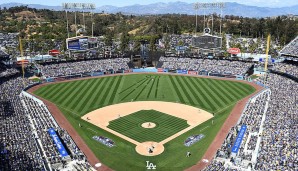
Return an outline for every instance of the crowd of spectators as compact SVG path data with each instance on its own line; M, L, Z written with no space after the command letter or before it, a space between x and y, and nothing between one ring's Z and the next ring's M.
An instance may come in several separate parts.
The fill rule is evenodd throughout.
M50 164L52 168L62 168L64 163L64 159L60 155L60 154L57 150L53 141L48 132L49 128L54 128L59 136L63 141L69 150L71 156L76 159L85 159L79 156L83 156L83 155L68 134L64 129L60 128L43 103L39 102L30 95L22 92L21 99L25 107L26 113L31 116L29 117L34 127L34 131L36 131L36 135L39 140L41 140L43 151L46 157L47 162Z
M294 56L298 57L298 36L294 39L288 44L280 51L280 54L285 55Z
M15 69L17 68L8 67L2 63L1 62L0 60L0 78L5 77L9 77L17 74L20 73L19 70Z
M159 40L157 45L156 43L156 47L160 49L164 49L167 46L169 49L174 50L175 50L177 46L182 46L186 48L189 48L191 46L192 40L193 35L184 34L180 35L174 34L170 34L166 36L165 36L160 39Z
M69 75L73 75L85 73L98 72L103 72L111 70L115 71L122 70L128 70L129 68L127 63L131 60L128 58L114 58L112 59L91 60L86 61L70 62L65 63L49 64L39 65L41 64L36 64L36 66L41 72L45 77L56 77Z
M22 170L45 170L44 161L42 155L42 153L38 147L32 128L25 112L25 110L21 103L19 96L20 93L23 88L23 80L20 78L13 78L9 80L5 79L0 79L0 123L1 121L0 128L0 170L13 170L17 171Z
M240 171L242 170L238 168L234 168L226 163L221 161L215 160L213 160L210 165L209 165L203 170L210 171Z
M270 88L272 92L271 99L268 110L267 115L264 126L264 130L262 134L262 139L256 166L255 169L258 170L298 170L298 126L298 119L297 121L298 109L297 105L298 101L298 86L297 82L279 75L270 74L267 80L267 84Z
M26 113L30 115L31 119L30 119L32 122L34 126L34 131L36 131L38 137L35 138L37 138L41 141L46 157L48 160L50 164L61 163L62 163L62 159L59 156L59 155L58 151L54 148L53 147L55 146L53 140L52 142L51 138L47 132L48 128L53 128L55 127L50 117L48 117L47 111L42 107L37 106L36 102L32 100L31 100L25 96L22 96L21 100L24 102L25 108Z
M18 33L0 33L0 48L1 46L4 47L18 47L18 37L17 39Z
M257 140L259 138L255 138L254 139L255 135L259 135L261 122L264 115L265 110L266 102L268 102L268 93L263 93L258 96L255 97L253 101L252 99L248 104L245 111L242 114L241 118L239 122L236 126L232 127L220 149L218 149L216 157L218 157L230 160L233 158L236 160L232 163L240 166L244 164L239 161L241 161L246 160L246 164L247 163L251 162L253 153L253 151L249 151L256 148ZM233 145L235 142L237 136L242 125L246 125L247 127L246 131L245 133L238 153L233 155L231 149ZM241 166L244 167L248 167L246 166Z
M170 41L169 43L171 48L173 48L173 49L177 47L175 46L183 46L187 47L191 46L193 36L191 35L176 35L172 34L174 35L170 35L169 39Z
M255 150L258 137L257 135L251 135L250 140L248 143L248 145L247 149L250 150Z
M248 62L235 61L221 60L204 59L186 58L169 57L165 57L161 56L159 61L163 63L162 68L166 68L171 70L182 69L197 71L205 71L224 74L229 74L233 75L240 74L245 74L246 72L253 64Z
M0 45L0 57L3 56L7 56L8 55L4 50L3 48L2 50Z
M268 74L266 85L271 92L265 91L254 97L249 101L237 125L233 126L221 147L216 153L216 157L204 170L240 170L251 165L256 170L298 170L298 133L297 107L298 99L298 84L292 80L282 76L273 74ZM47 109L46 106L31 96L21 92L24 87L23 83L28 84L28 81L7 72L15 68L3 68L0 72L4 77L0 79L0 135L0 170L44 170L49 166L57 169L65 167L65 160L60 156L51 138L47 132L48 128L54 128L59 136L66 145L72 160L82 161L84 158L81 152L66 131L59 127L56 122ZM127 64L129 58L118 58L114 59L107 59L43 65L37 64L37 66L45 76L50 77L90 72L125 69L129 69ZM200 71L205 70L211 72L229 73L234 74L244 74L252 64L238 61L234 61L203 59L161 57L160 60L163 64L163 68L174 69L183 69ZM247 128L242 143L237 154L232 154L231 149L242 124L247 126ZM275 64L273 69L290 74L297 77L297 66L286 64ZM87 162L74 167L86 168L90 167ZM266 113L266 106L269 107Z
M289 74L293 76L298 78L298 69L297 65L294 65L282 63L278 63L274 65L272 69L276 71L278 71L284 73Z
M225 35L227 36L227 40L229 44L229 46L227 47L232 48L236 46L234 45L238 45L237 44L241 46L241 52L244 53L250 53L263 54L265 53L266 45L266 38L247 38L241 37L237 38L232 36ZM277 44L274 42L272 42L272 46L274 46ZM255 48L251 48L252 47L253 47ZM253 49L253 51L251 50Z
M15 76L13 77L7 77L0 79L0 129L0 170L47 170L50 168L55 170L59 170L67 167L79 170L88 170L91 166L85 161L85 157L65 130L60 128L49 112L44 104L35 99L31 96L21 91L30 83L25 77L24 81L21 77ZM55 144L47 132L49 128L54 128L61 139L66 146L69 156L65 158L61 157ZM76 162L71 165L72 161Z
M244 137L239 151L236 157L230 158L231 154L229 149L235 141L235 137L237 134L237 126L232 128L222 146L218 151L215 158L205 169L206 170L217 168L223 168L223 170L228 169L231 165L243 168L241 165L237 165L237 161L243 161L251 159L250 162L244 162L247 163L252 164L252 169L259 170L298 170L298 151L297 147L298 143L298 123L297 116L298 112L297 103L298 91L298 84L291 79L275 74L269 74L266 83L271 92L267 113L264 109L266 97L259 96L254 103L250 102L245 110L241 119L240 124L247 124L249 130ZM265 117L261 117L263 112L266 112ZM252 159L254 154L257 154L255 159ZM249 131L250 137L247 135ZM240 160L236 159L240 156ZM253 115L246 115L250 113ZM263 79L259 79L261 82Z

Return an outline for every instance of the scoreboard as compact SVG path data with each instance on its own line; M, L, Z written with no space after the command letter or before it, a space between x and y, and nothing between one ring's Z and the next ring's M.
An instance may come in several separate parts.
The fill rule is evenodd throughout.
M198 37L193 37L192 40L192 46L195 47L202 49L220 49L222 45L222 38L217 36L213 36L208 34L203 35Z
M98 46L97 37L81 36L76 36L78 37L74 37L66 39L66 41L67 49L72 50L82 51L91 49L99 47Z

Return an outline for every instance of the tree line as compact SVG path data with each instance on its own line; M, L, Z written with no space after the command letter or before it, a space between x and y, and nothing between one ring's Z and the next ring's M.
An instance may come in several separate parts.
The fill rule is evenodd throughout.
M261 38L271 34L273 40L278 41L281 45L285 45L298 35L298 21L288 16L280 16L268 18L252 18L229 15L222 17L215 13L213 15L213 22L210 16L197 15L197 31L196 28L196 16L183 14L146 15L135 16L137 15L125 15L121 13L109 14L103 12L94 14L85 11L83 16L83 11L69 12L66 20L65 11L56 11L45 9L36 9L25 6L7 8L0 8L0 32L19 32L23 38L39 40L57 39L63 41L67 38L67 30L69 30L70 36L75 36L75 18L79 28L86 26L87 35L91 35L91 28L93 23L94 29L94 36L104 36L107 44L111 44L114 40L119 39L123 40L122 47L126 48L124 43L128 41L137 39L138 36L153 36L147 39L152 42L153 40L161 37L166 34L179 34L190 33L188 34L202 33L204 27L212 27L213 34L219 34L221 26L222 32L237 36L241 36L254 38L258 37ZM30 11L35 17L31 18L18 14L23 11ZM70 27L67 29L66 25L67 19Z

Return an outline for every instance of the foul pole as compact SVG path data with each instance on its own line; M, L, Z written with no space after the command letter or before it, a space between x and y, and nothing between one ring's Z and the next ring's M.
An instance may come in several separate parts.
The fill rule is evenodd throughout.
M21 57L24 57L22 43L20 35L19 38L19 43L20 53ZM24 64L24 59L22 59L21 62L22 66L22 70L23 82L23 86L25 87L24 77L25 73Z
M268 59L268 55L270 47L270 33L267 38L267 43L266 54L265 63L264 70L265 74L264 79L264 84L266 87L267 77L267 73Z
M264 69L266 73L267 71L268 60L268 56L270 45L270 36L271 38L270 33L267 38L267 43L266 54L265 65Z

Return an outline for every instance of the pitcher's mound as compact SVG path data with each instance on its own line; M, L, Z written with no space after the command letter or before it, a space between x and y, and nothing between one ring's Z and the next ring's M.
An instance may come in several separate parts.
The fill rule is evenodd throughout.
M144 124L143 122L141 126L144 128L152 128L156 127L156 124L152 122L145 122Z
M164 146L161 144L156 142L150 141L146 142L144 142L139 144L139 145L135 146L137 147L135 148L138 153L145 156L155 156L161 154L164 150Z

